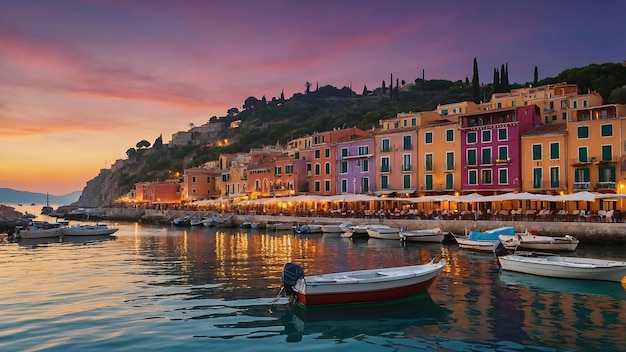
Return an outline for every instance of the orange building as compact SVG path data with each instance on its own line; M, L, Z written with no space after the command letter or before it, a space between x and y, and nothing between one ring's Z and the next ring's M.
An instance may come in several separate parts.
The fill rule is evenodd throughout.
M538 126L525 133L521 136L521 158L522 162L521 173L521 190L524 192L550 194L555 195L567 192L568 148L567 140L568 136L567 127L565 123L560 123L556 124L546 124Z
M212 199L219 197L219 193L216 187L216 178L220 176L219 171L214 169L198 168L190 168L184 170L180 191L180 200L184 202L192 202L197 200Z

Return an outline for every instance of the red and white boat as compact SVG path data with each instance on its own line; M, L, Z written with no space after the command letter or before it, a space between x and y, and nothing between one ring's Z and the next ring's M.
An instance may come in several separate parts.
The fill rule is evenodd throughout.
M320 275L305 276L301 267L292 263L286 263L282 273L283 286L290 300L307 307L343 304L360 304L400 299L410 297L426 291L433 283L445 265L445 261L438 255L428 263L420 265L383 268L324 274Z

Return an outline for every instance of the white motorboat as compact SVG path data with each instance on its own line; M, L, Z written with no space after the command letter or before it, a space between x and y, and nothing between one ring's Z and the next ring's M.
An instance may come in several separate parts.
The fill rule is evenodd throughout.
M570 235L556 237L550 236L542 236L526 231L526 232L513 235L498 235L499 239L507 249L522 249L533 250L556 251L575 251L580 241Z
M348 228L353 225L349 223L343 223L339 224L325 224L321 226L323 234L328 234L335 233L339 235L343 232L345 232L344 228Z
M174 226L190 226L192 216L190 215L186 215L182 217L174 218L171 222L171 224Z
M339 236L347 238L368 238L369 236L367 232L367 226L371 226L369 225L353 225L345 223L346 224L343 223L340 225L343 231L343 233Z
M399 299L413 296L428 290L445 265L445 261L439 255L428 263L420 265L382 268L334 273L310 276L305 276L301 267L292 263L285 263L282 275L283 286L288 296L298 304L308 307L341 304L353 304L377 302Z
M401 229L396 227L390 227L386 225L368 225L366 228L367 234L368 232L369 237L374 238L383 239L387 239L400 240L400 233Z
M206 217L201 217L195 218L197 217L191 217L189 220L189 225L192 226L204 226L204 222L210 220L210 218Z
M65 224L58 223L34 222L27 226L19 226L15 228L14 237L18 239L29 239L52 238L61 236Z
M484 232L473 230L466 236L460 236L454 235L454 237L461 249L468 249L477 251L492 252L494 244L498 239L498 235L514 235L515 231L514 227L500 227L493 229Z
M498 263L503 270L556 278L593 280L621 282L625 279L626 273L626 261L609 260L592 258L559 256L554 254L528 251L517 251L510 255L509 252L500 241L497 241L493 251Z
M400 234L400 238L402 241L421 242L432 242L439 243L443 241L445 235L441 228L437 227L438 228L428 229L413 230L409 231L401 230Z
M61 234L64 236L79 236L110 235L118 231L118 228L110 227L105 224L95 224L91 225L78 225L66 227L63 228Z

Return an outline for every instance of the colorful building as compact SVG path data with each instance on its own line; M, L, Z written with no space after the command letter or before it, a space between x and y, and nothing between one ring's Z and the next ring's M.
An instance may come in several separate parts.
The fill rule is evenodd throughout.
M525 192L534 193L552 194L553 195L567 193L568 148L568 138L567 125L564 123L557 124L546 124L538 126L528 131L522 135L521 142L521 190Z
M337 143L338 157L336 171L338 169L336 183L338 186L337 194L344 194L348 193L359 194L365 194L375 189L374 141L373 137L369 136L343 142Z

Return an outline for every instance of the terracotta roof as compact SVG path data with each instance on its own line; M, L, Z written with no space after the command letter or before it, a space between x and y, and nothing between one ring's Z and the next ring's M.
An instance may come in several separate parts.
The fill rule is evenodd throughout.
M567 127L565 123L557 123L553 124L551 123L549 124L545 124L537 126L523 134L522 137L531 136L549 135L558 134L567 134Z

